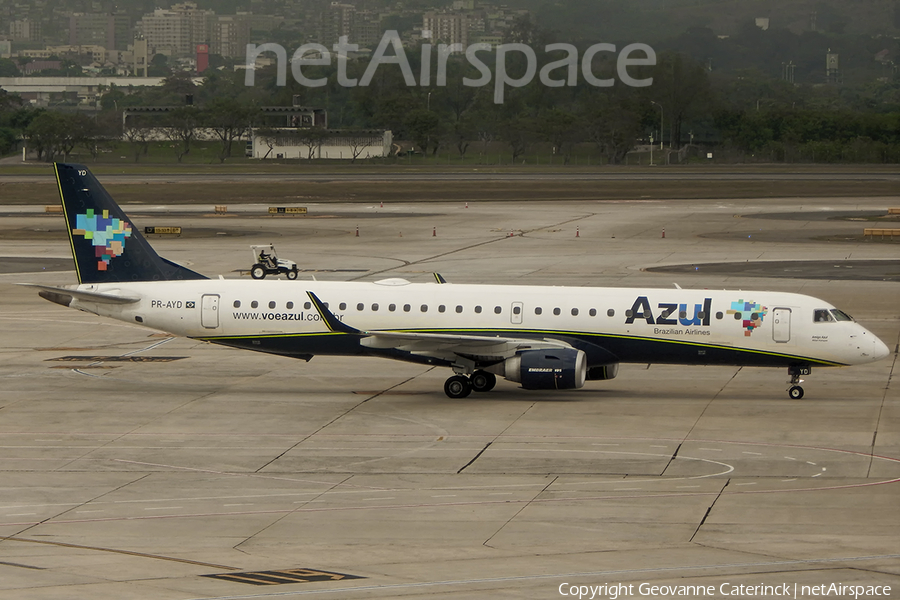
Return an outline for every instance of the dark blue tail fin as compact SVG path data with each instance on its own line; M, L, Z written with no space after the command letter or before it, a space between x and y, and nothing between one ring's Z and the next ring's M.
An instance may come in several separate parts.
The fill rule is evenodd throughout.
M105 283L110 282L206 279L204 276L160 257L143 237L95 177L83 165L56 163L55 169L78 277L79 283Z

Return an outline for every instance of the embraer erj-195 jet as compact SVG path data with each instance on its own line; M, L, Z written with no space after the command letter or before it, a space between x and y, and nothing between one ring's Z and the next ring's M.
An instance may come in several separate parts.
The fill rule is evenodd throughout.
M802 398L801 378L815 366L832 367L869 363L890 354L884 343L842 311L821 300L800 294L772 292L444 284L439 275L436 283L416 284L396 277L374 282L344 282L210 279L158 256L88 169L82 165L56 164L55 168L79 283L76 287L39 286L41 296L64 306L217 344L309 360L316 355L374 356L452 368L454 374L445 382L445 393L453 399L494 388L497 374L528 389L580 389L586 381L615 378L619 363L649 363L780 367L788 369L790 398Z

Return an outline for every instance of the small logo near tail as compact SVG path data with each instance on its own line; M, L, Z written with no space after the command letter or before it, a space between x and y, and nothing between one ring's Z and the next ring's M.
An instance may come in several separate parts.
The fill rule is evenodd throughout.
M132 234L131 224L119 218L110 218L107 210L102 210L102 216L96 215L94 209L87 209L86 214L76 214L76 226L73 230L73 234L82 236L92 243L98 260L97 269L101 271L106 271L112 258L123 255L126 241Z

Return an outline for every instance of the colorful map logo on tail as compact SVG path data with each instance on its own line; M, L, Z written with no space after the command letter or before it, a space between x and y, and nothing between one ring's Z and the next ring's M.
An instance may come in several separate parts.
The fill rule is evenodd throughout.
M760 304L741 300L731 303L731 308L725 312L729 314L740 314L742 318L742 325L745 329L744 335L749 337L755 329L761 327L764 317L768 314L768 309Z
M123 255L125 242L132 234L131 224L118 218L109 218L108 210L103 211L102 217L95 214L94 209L88 209L85 214L76 214L76 226L72 234L80 235L91 242L95 251L95 255L98 259L97 269L101 271L107 271L111 259Z

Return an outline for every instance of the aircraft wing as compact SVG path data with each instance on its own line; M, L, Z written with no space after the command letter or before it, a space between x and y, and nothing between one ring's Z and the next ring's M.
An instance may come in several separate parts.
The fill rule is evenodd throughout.
M458 356L464 357L479 361L502 360L513 356L522 350L572 348L567 344L558 340L503 337L497 337L450 334L384 331L364 332L366 336L359 342L363 346L376 349L394 349L409 352L413 354L451 360Z
M366 347L376 349L392 349L409 352L418 355L453 360L460 356L479 361L502 360L513 356L519 351L536 349L561 348L572 348L569 344L558 340L546 339L495 336L491 337L471 335L396 331L363 331L349 326L337 319L317 296L311 292L306 292L328 328L332 331L361 336L360 344Z

